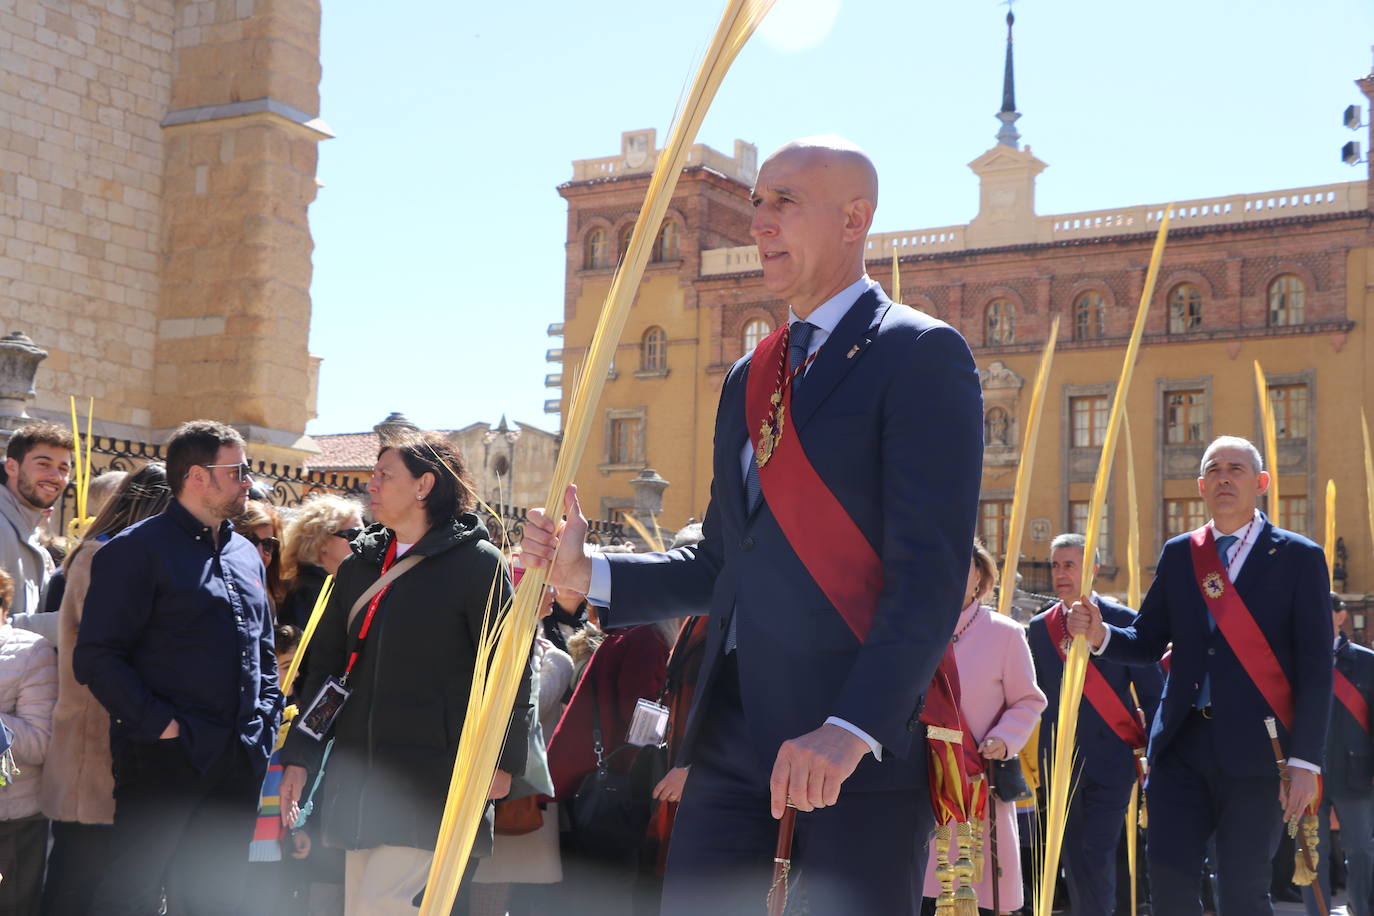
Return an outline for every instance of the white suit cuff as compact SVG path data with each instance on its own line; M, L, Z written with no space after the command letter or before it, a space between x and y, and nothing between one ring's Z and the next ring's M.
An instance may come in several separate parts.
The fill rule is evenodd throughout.
M610 607L610 602L612 581L609 561L602 554L592 553L589 549L588 553L591 563L591 572L589 589L586 598L589 603L602 607Z
M875 759L882 761L882 749L880 744L871 736L861 729L845 720L833 716L825 719L825 724L830 724L838 726L859 738L867 744Z

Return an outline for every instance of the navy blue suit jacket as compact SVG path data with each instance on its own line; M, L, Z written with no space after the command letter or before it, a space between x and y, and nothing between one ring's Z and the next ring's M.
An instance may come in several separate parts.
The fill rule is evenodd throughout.
M728 621L737 612L737 657L744 714L754 739L753 753L740 750L767 778L781 743L814 730L834 715L864 730L884 747L882 763L867 754L846 789L891 789L925 785L927 765L917 717L927 688L958 619L967 578L981 477L981 389L969 348L960 335L945 323L890 300L877 288L862 295L839 322L797 389L786 435L798 434L812 465L880 556L885 582L868 637L861 645L789 545L766 502L752 513L747 511L741 456L747 437L744 402L750 355L735 364L724 380L715 428L712 496L700 545L659 554L611 555L612 587L606 623L611 626L710 613L707 649L684 742L684 759L690 761L703 707L719 668Z
M1152 764L1167 748L1194 707L1204 675L1211 674L1211 700L1215 715L1210 729L1221 764L1239 777L1274 773L1274 758L1263 719L1274 714L1219 631L1210 631L1207 610L1192 563L1189 535L1181 535L1165 543L1152 584L1133 627L1108 626L1112 632L1104 657L1130 664L1155 664L1172 641L1171 668L1150 738L1149 756ZM1275 527L1264 517L1263 527L1239 573L1236 588L1276 656L1292 688L1295 704L1294 732L1290 735L1280 722L1278 728L1284 753L1320 766L1323 759L1332 691L1332 637L1327 567L1322 549L1301 535Z
M1334 695L1331 702L1331 716L1325 763L1325 789L1332 797L1350 799L1367 799L1374 793L1374 739ZM1335 667L1351 681L1370 708L1374 710L1374 651L1352 643L1342 635L1340 645L1335 654Z
M1076 732L1079 759L1083 766L1083 777L1104 785L1129 784L1137 775L1133 748L1128 747L1099 714L1085 696L1080 707L1078 727ZM1045 619L1048 611L1035 616L1029 623L1028 637L1036 670L1037 681L1049 701L1040 728L1040 752L1042 760L1053 756L1053 745L1063 673L1063 664L1051 640ZM1136 701L1131 695L1130 686L1134 684L1147 729L1156 714L1163 688L1163 675L1158 665L1130 666L1098 657L1090 659L1129 711L1136 709ZM1098 597L1104 621L1124 628L1135 622L1136 614L1126 606Z

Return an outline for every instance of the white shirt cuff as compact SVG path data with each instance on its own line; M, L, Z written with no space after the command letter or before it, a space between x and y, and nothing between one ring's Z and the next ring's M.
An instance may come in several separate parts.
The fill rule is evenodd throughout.
M590 585L586 598L589 603L602 607L610 607L610 601L612 581L609 561L602 555L588 551L591 567Z
M1320 767L1299 758L1291 757L1287 761L1288 766L1295 767L1319 774L1322 772Z
M1111 628L1104 625L1105 633L1102 643L1098 648L1094 649L1090 647L1090 651L1093 656L1101 656L1106 649L1112 636Z
M867 744L876 760L882 761L882 749L880 744L869 734L845 720L833 716L825 719L825 724L830 724L838 726L859 738Z

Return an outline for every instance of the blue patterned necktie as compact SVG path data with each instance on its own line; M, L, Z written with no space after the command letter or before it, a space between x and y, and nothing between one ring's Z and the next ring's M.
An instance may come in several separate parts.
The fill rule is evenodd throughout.
M792 323L789 333L789 374L795 373L806 359L811 338L817 327L803 320ZM752 512L758 505L762 497L761 486L756 459L751 457L745 482L747 512ZM732 613L724 651L728 654L736 650L737 643L736 617ZM794 398L801 381L801 375L792 382ZM751 371L756 367L751 366Z
M811 338L816 326L804 321L798 321L792 324L790 331L789 358L789 374L794 373L806 358ZM745 482L747 511L752 512L757 506L762 496L757 461L750 459ZM801 383L802 377L798 376L793 382L793 397Z
M1238 541L1240 537L1233 535L1223 535L1216 538L1215 544L1223 569L1227 569L1229 564L1229 556L1231 549ZM1205 674L1195 706L1200 709L1210 705L1210 674ZM1216 622L1209 610L1208 615L1208 624L1210 632L1216 630Z

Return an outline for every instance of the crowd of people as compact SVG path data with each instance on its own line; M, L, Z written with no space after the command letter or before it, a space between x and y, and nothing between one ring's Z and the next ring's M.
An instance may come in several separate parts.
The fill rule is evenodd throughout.
M1374 652L1349 643L1320 549L1258 511L1269 477L1249 441L1223 435L1200 456L1198 487L1212 521L1167 543L1139 610L1083 587L1099 558L1081 535L1062 534L1050 544L1056 598L1024 626L990 606L998 564L975 538L982 428L978 377L966 343L947 325L891 301L862 271L878 176L863 151L835 137L787 144L760 167L752 225L766 284L794 314L723 378L711 506L661 553L590 547L574 486L559 511L532 510L518 546L482 524L464 458L443 435L410 433L382 441L363 504L327 495L288 510L257 498L242 436L208 419L182 423L165 443L165 462L96 478L94 515L74 545L51 536L48 519L71 479L75 441L62 427L39 422L15 431L6 448L0 508L0 913L392 916L422 906L482 641L524 570L543 569L550 585L512 708L494 711L507 732L453 914L691 916L763 912L766 900L816 915L948 913L975 903L980 913L1029 913L1048 783L1071 784L1061 855L1065 904L1077 916L1128 912L1131 893L1160 916L1266 915L1294 865L1282 826L1319 813L1318 878L1304 893L1314 916L1344 871L1352 916L1369 916L1374 852ZM1091 647L1070 774L1048 772L1067 657L1079 636ZM1133 798L1149 813L1135 885L1120 878ZM978 784L989 790L976 852L964 826Z
M74 445L65 429L38 423L11 439L0 506L11 523L0 550L23 558L0 578L0 714L14 767L0 798L0 909L20 913L408 914L423 895L482 628L511 589L510 565L472 511L474 498L461 456L441 435L421 434L382 449L367 504L320 495L291 511L249 498L252 484L240 439L228 426L199 421L182 426L168 443L167 462L100 476L90 524L57 566L43 517L66 485ZM673 822L692 770L681 751L707 642L707 616L692 615L612 628L609 607L562 587L550 591L492 791L493 817L481 834L455 912L466 914L657 914ZM1052 582L1060 599L1023 625L987 604L999 575L994 557L976 540L949 648L957 665L963 721L1003 787L988 817L1001 857L973 886L982 911L1008 913L1029 912L1044 798L1043 769L1055 732L1064 640L1089 558L1082 535L1063 534L1051 543ZM1086 691L1063 855L1064 904L1074 913L1124 913L1129 898L1123 865L1127 806L1165 682L1160 664L1130 666L1098 656L1091 663L1134 723L1127 731ZM1369 734L1335 709L1322 811L1322 851L1332 849L1332 821L1339 817L1337 875L1350 890L1352 914L1367 913L1374 867ZM1341 635L1344 611L1334 605L1335 660L1374 703L1374 655ZM287 674L327 577L338 579L292 685ZM310 703L332 683L347 692L337 715L305 732ZM1127 629L1136 612L1094 592L1091 603L1102 620ZM645 740L633 735L645 704L664 710L664 727ZM608 809L591 788L601 779L616 779L631 801ZM1195 880L1206 900L1218 900L1215 850ZM922 889L927 913L941 891L932 847ZM1274 894L1297 894L1280 876L1294 853L1288 845L1275 858ZM696 523L678 534L669 550L693 550L704 534ZM1151 884L1143 855L1137 888L1141 911L1150 912ZM10 624L21 593L31 608L22 627ZM627 547L610 547L601 555L637 561ZM1330 900L1332 856L1319 870Z

